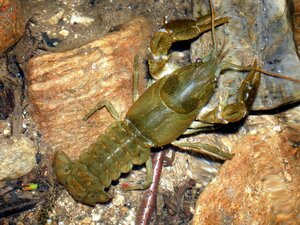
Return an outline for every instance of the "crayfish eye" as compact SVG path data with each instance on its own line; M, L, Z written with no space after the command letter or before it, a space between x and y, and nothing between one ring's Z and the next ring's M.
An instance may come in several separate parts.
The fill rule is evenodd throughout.
M201 58L197 58L196 60L196 64L202 63L202 59Z

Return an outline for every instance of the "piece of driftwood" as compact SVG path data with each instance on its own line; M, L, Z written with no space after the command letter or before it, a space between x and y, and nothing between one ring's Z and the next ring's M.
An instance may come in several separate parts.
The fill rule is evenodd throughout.
M73 158L78 157L81 152L91 143L95 141L98 135L104 132L105 128L114 121L106 109L99 110L88 119L88 121L83 121L84 115L90 111L99 102L104 99L111 101L122 118L132 103L132 90L134 57L138 54L140 59L144 57L146 53L146 46L149 42L150 34L150 27L147 21L143 18L137 18L128 22L117 28L118 31L112 32L101 38L78 48L64 52L47 54L38 56L30 60L27 67L28 91L32 107L32 116L43 136L43 140L55 150L63 150Z

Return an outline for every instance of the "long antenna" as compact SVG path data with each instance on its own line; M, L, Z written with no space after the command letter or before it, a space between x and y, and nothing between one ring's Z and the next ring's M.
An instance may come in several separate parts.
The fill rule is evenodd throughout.
M286 80L292 81L293 82L300 83L300 80L299 79L284 75L276 73L270 72L256 67L252 67L251 66L247 67L244 68L248 69L253 69L257 71L258 72L260 72L268 76L280 78Z
M212 30L213 46L214 46L213 49L216 50L217 48L217 43L215 33L215 27L214 22L215 18L214 7L213 2L212 0L208 1L210 2L211 12L211 22Z
M279 78L287 80L298 83L300 83L300 80L289 76L279 74L270 72L268 71L266 71L262 69L254 67L252 67L253 69L266 75ZM249 68L251 68L250 66Z
M266 71L257 67L249 66L242 66L236 65L232 63L225 63L228 67L229 65L231 69L235 68L238 70L249 70L253 69L266 75L283 79L298 83L300 83L300 80L295 78L279 74ZM210 5L211 9L211 19L212 33L213 45L214 45L213 50L214 52L217 48L217 44L215 32L215 27L214 22L215 18L214 5L212 0L209 0Z
M240 71L244 70L245 71L254 70L258 72L260 72L268 76L280 78L286 80L292 81L293 82L300 83L300 81L299 79L284 75L267 71L259 68L257 67L249 66L245 66L237 65L233 63L225 62L224 65L225 65L224 69L230 69Z

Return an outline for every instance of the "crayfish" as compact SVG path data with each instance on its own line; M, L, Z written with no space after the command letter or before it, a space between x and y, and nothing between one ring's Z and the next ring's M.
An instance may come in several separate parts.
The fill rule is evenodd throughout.
M186 66L178 68L173 66L169 61L168 53L172 44L177 41L192 39L209 30L228 22L230 18L226 17L215 19L213 13L194 20L178 20L166 24L154 34L150 46L151 52L148 60L150 73L158 80L147 89L134 103L122 121L110 102L104 101L99 103L85 118L86 119L99 109L105 107L116 120L104 133L100 135L76 161L71 161L67 155L61 151L56 152L54 159L54 167L57 179L70 193L75 199L89 205L95 205L96 203L109 201L112 197L104 190L110 186L112 181L118 179L122 173L127 173L131 170L133 165L139 165L146 164L147 174L146 180L142 184L127 185L126 190L145 189L152 183L152 163L150 154L151 148L163 146L171 143L179 147L193 147L190 145L177 142L176 139L183 134L189 134L200 131L216 123L219 124L238 121L247 115L251 109L260 83L261 73L273 75L258 68L256 62L247 67L234 65L223 60L227 52L224 45L219 49L217 48L214 34L212 31L215 46L209 55ZM239 87L236 103L222 104L206 114L204 121L193 123L200 110L204 108L214 93L218 78L225 69L245 70L250 71ZM216 148L207 148L207 151L211 151L223 159L229 159L233 156Z

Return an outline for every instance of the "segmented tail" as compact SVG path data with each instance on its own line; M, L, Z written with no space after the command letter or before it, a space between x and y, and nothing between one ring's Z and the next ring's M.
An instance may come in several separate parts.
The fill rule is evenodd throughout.
M55 153L53 162L55 170L56 175L58 182L65 186L66 188L76 200L80 201L88 205L92 205L93 206L99 202L106 202L111 199L109 195L103 190L99 187L94 191L86 190L80 182L78 182L77 177L73 174L84 174L85 172L80 166L82 165L78 164L75 168L73 163L70 158L62 151L59 151ZM89 177L87 175L87 180Z
M53 163L55 170L56 175L58 182L64 185L66 185L67 178L71 172L72 161L71 160L65 153L61 151L57 151L54 156Z

